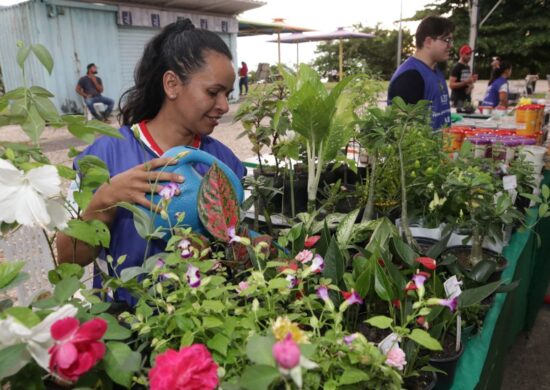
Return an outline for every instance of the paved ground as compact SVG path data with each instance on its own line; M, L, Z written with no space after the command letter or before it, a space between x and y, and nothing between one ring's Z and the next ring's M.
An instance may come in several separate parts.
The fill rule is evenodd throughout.
M550 348L550 306L546 306L540 311L534 328L529 337L520 336L508 356L502 390L520 390L550 389L550 371L547 359ZM221 141L231 148L240 159L244 160L254 155L250 149L251 145L247 138L237 138L243 129L240 123L233 123L233 117L239 106L239 103L230 105L230 112L223 117L213 136ZM65 129L57 129L47 128L42 135L40 141L44 151L53 163L62 163L71 166L71 159L66 156L70 146L81 148L85 145L75 138ZM28 141L25 135L18 126L6 126L0 128L0 141L19 142ZM474 90L474 101L481 100L486 89L487 81L478 81ZM548 89L547 83L543 81L538 81L536 93L546 93ZM523 86L523 81L511 81L512 87L520 91ZM386 96L380 96L380 103L384 104Z

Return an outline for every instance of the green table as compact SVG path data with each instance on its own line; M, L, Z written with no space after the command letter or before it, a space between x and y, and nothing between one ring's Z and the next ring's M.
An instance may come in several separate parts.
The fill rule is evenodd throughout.
M550 217L538 223L535 231L540 235L542 243L538 247L535 232L529 231L514 234L503 253L510 264L501 275L504 280L520 280L519 286L510 293L498 293L493 304L487 315L481 333L466 342L464 352L458 363L455 379L452 390L492 389L496 390L500 389L506 354L520 332L532 328L538 311L542 303L550 278L550 229ZM550 184L550 171L545 171L543 184ZM535 217L533 209L527 220L533 222Z

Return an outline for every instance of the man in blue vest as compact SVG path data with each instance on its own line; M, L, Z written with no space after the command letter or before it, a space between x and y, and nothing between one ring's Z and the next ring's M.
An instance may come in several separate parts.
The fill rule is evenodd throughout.
M407 59L396 71L391 78L388 90L388 105L394 97L399 96L407 103L414 104L423 99L431 101L431 126L435 130L450 126L450 105L446 79L437 64L448 60L453 41L454 24L448 19L436 16L429 16L422 20L415 33L416 47L415 54Z

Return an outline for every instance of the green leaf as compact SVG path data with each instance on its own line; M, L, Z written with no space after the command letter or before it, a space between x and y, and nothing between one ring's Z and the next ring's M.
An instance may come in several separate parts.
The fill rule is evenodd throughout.
M261 365L255 365L246 367L240 379L240 386L248 390L267 390L271 384L275 379L279 378L281 374L279 372L277 368L271 366Z
M393 319L385 316L379 315L381 316L376 316L371 318L365 321L369 324L380 329L385 329L389 328L392 324L393 323Z
M133 279L139 275L146 273L146 271L144 268L137 266L133 266L135 267L128 267L122 270L120 274L120 278L123 282L127 282Z
M351 367L346 367L342 375L339 380L339 385L350 385L359 383L364 381L368 381L370 378L366 371L357 368Z
M542 203L540 206L538 211L539 215L540 218L544 218L545 214L548 212L549 208L549 204L545 203Z
M415 259L419 256L405 241L398 237L393 237L392 242L394 248L398 256L402 260L408 265L412 267L415 265Z
M15 280L17 276L23 268L26 262L20 261L4 261L0 263L0 289L6 288L9 284Z
M102 222L98 220L85 221L77 220L70 220L68 223L68 227L62 232L72 237L82 241L94 247L101 245L108 248L110 240L110 232L107 226Z
M229 344L231 340L228 337L221 333L217 333L211 338L207 341L207 345L209 349L213 350L219 353L223 356L225 357L227 354L227 349Z
M375 291L379 297L383 300L388 301L392 300L394 297L392 286L384 271L380 265L376 261L375 266Z
M51 74L53 67L53 59L46 47L40 44L34 44L30 46L32 50L35 55L42 64L45 67L49 74Z
M123 343L113 341L106 344L107 349L103 360L105 369L110 378L116 383L129 388L132 382L133 373L138 371L140 369L141 355L137 352L132 351L129 346Z
M201 302L202 309L209 311L212 311L218 313L224 312L225 306L221 301L211 300L205 300Z
M23 71L24 68L24 64L27 58L30 53L31 47L27 46L26 46L19 48L19 49L16 56L16 60L19 66Z
M12 307L5 310L4 313L13 317L20 323L29 329L40 323L41 321L40 317L30 309L26 307L22 307L16 306L17 307Z
M429 335L430 334L423 330L417 328L412 330L412 331L407 337L414 341L418 344L428 349L436 351L442 350L442 347L438 340Z
M140 236L145 239L154 232L154 225L153 220L150 214L143 209L136 206L132 204L125 202L120 202L116 205L128 210L133 213L134 224L137 231Z
M71 276L71 277L61 280L56 286L54 290L54 297L58 303L65 303L69 298L73 296L76 291L81 288L81 283L77 277Z
M500 286L502 282L500 280L496 282L490 283L479 287L470 289L463 291L459 297L458 304L459 302L459 308L463 309L481 302L481 301L489 296L497 290Z
M223 321L218 318L210 316L208 316L203 318L203 326L207 329L221 327L223 327L224 323Z
M73 195L74 199L78 206L80 210L85 210L88 206L92 199L94 194L91 190L87 189L83 189L85 190L73 192Z
M57 123L61 122L61 118L59 115L55 106L50 100L49 98L41 96L34 96L32 100L41 117L46 121L52 123Z
M120 325L116 318L111 315L107 313L102 313L98 316L103 319L107 322L108 326L107 330L103 337L106 340L124 340L128 338L132 335L132 332L128 329ZM97 304L99 305L94 305L94 307L101 305L102 304Z
M374 266L373 261L369 261L364 271L360 275L357 279L355 284L355 288L359 295L363 298L367 295L370 290L374 280Z
M360 210L356 209L350 213L345 216L338 227L336 234L336 238L339 245L340 249L344 250L348 245L352 236L354 229L356 220Z
M29 354L26 350L26 345L22 343L10 346L0 350L0 380L1 380L14 374L17 372L30 361L31 358Z
M54 95L52 93L45 89L39 86L33 86L29 89L32 94L36 96L49 97L54 97Z
M274 366L275 362L274 358L272 354L272 350L275 340L273 337L254 335L249 340L247 344L246 350L248 358L254 363L261 365Z
M280 289L287 288L289 284L289 283L286 279L282 278L273 278L275 279L271 279L268 283L269 289L273 290L274 289Z
M73 169L61 164L58 164L55 166L57 170L59 175L63 178L69 180L74 180L76 177L76 173Z
M475 265L473 269L467 275L472 279L478 282L482 282L482 283L486 282L489 278L495 271L497 267L497 263L495 261L491 260L484 259Z
M101 314L107 310L111 307L111 303L109 302L99 302L94 304L93 304L91 308L90 309L90 314L95 315ZM93 296L97 298L97 296L93 295Z
M21 126L26 134L36 146L39 142L40 136L45 127L45 121L40 115L37 109L34 105L31 105L28 110L28 114L25 119Z
M542 195L545 200L547 200L550 196L550 188L545 184L543 184L541 190Z
M324 258L324 265L323 276L331 279L333 284L338 284L343 276L345 264L345 260L340 250L337 242L335 237L332 237L328 248Z

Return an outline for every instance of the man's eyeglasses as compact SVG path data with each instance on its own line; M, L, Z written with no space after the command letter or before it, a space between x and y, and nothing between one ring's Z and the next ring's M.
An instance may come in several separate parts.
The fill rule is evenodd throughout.
M435 40L439 40L445 42L447 45L452 46L453 42L453 38L452 37L448 37L444 38L436 37Z

